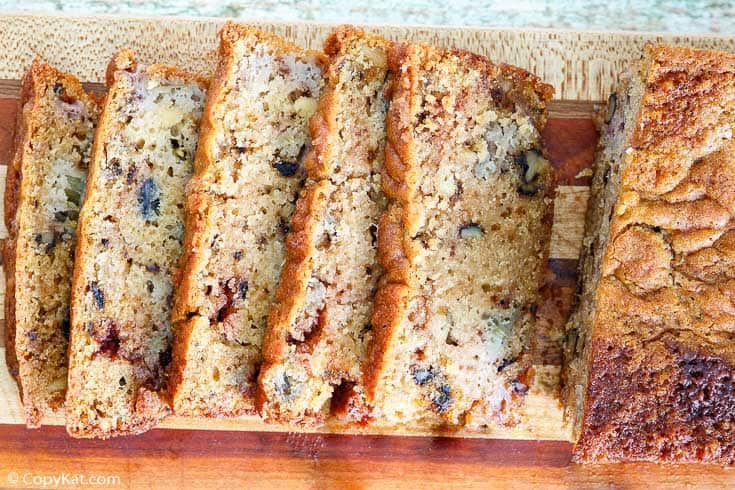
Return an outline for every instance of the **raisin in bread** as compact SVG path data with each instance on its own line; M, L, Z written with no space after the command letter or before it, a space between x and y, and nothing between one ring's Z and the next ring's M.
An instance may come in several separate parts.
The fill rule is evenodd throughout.
M286 258L263 346L263 364L259 380L258 402L264 419L295 424L322 424L330 411L346 420L362 422L370 415L364 400L362 368L370 335L372 299L382 270L376 260L376 235L378 218L386 206L380 186L380 174L384 156L386 99L384 94L388 77L386 41L349 27L340 27L331 34L325 44L325 51L330 57L326 88L310 126L315 148L306 159L307 183L295 210L286 244Z
M24 406L26 425L38 428L45 413L62 408L66 388L69 323L69 304L78 214L83 194L95 126L99 113L99 103L95 96L86 92L77 79L36 60L25 75L21 92L14 156L6 177L5 204L6 222L9 232L4 251L4 265L6 276L5 310L8 364L17 380Z
M173 290L172 275L181 253L184 215L184 190L192 172L197 133L206 94L206 81L162 65L143 66L138 64L129 50L117 54L108 67L107 80L108 92L95 136L86 195L79 219L78 242L72 290L69 384L66 400L67 432L76 437L106 437L143 432L153 426L171 411L160 391L165 387L165 370L170 361L172 334L170 313Z
M517 414L533 375L528 352L547 257L551 226L554 170L545 158L540 133L545 123L545 104L554 90L526 72L506 65L495 65L482 56L456 50L446 50L426 45L403 44L391 51L390 66L396 72L387 123L388 139L381 186L391 201L380 222L378 256L386 271L374 304L373 333L366 374L368 401L372 402L377 424L490 431L498 426L511 426L523 422Z
M307 122L316 109L323 82L324 55L304 50L277 37L246 26L229 22L220 31L219 64L204 114L194 176L188 188L185 240L179 288L173 313L176 330L171 390L174 409L179 414L203 416L230 416L253 412L256 381L261 358L261 341L284 257L285 237L293 208L304 179L303 158L309 147Z
M641 62L634 65L625 82L609 101L596 165L580 277L580 304L570 322L568 340L570 416L575 419L575 459L586 462L646 460L657 461L699 461L735 463L735 387L735 345L732 341L735 319L731 299L735 293L735 230L735 145L732 128L735 123L735 55L676 47L648 47Z

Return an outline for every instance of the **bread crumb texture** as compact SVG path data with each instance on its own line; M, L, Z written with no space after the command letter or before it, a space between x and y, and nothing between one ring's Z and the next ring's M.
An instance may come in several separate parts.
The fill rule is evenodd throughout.
M735 204L735 147L732 131L735 114L735 56L722 53L662 46L648 48L644 61L633 71L634 99L618 94L616 103L629 106L631 117L613 118L602 130L630 133L616 155L619 177L611 180L616 197L603 207L609 227L594 293L587 298L592 304L579 326L577 351L586 352L581 369L588 371L576 386L580 416L576 460L597 462L630 460L735 462L735 388L733 384L735 356L735 315L731 304L735 289L735 232L732 227Z
M308 180L297 204L286 245L286 259L263 348L264 363L259 382L261 412L265 419L296 424L321 424L331 414L347 422L366 423L370 415L364 396L362 369L371 332L372 301L382 269L376 261L377 224L386 202L380 187L380 175L384 157L386 102L385 90L389 74L385 39L368 36L356 29L344 27L334 31L325 43L325 50L330 56L326 88L311 124L311 134L315 145L307 160Z
M69 332L69 301L78 215L84 192L94 129L99 113L99 106L95 97L86 93L77 79L35 60L25 76L22 89L14 158L6 180L6 220L10 235L5 245L4 265L7 277L6 317L8 363L18 382L23 400L27 426L38 427L45 413L62 408L67 382L67 352Z
M256 382L261 362L261 346L269 309L274 299L285 252L285 241L294 207L305 177L303 160L310 148L308 121L315 111L323 84L324 55L306 51L273 35L230 22L220 30L219 66L208 99L203 120L195 173L187 189L187 217L180 285L175 303L173 319L177 330L171 388L174 410L180 414L206 416L233 416L254 411Z
M550 231L554 177L552 167L545 158L540 133L545 122L545 103L553 90L525 72L464 51L449 51L425 45L407 45L392 49L390 60L395 76L388 120L388 139L382 185L391 202L379 225L379 258L387 273L376 297L367 376L368 401L373 404L377 424L477 429L484 430L523 423L517 412L534 377L528 353L536 309L540 302L539 287L546 263Z
M77 437L104 437L142 432L153 426L171 411L160 392L166 385L165 371L171 359L172 329L170 319L173 286L171 279L182 249L185 185L191 176L198 129L206 94L206 82L168 67L137 65L130 51L123 51L114 58L108 69L108 93L95 140L87 192L80 218L79 239L73 284L69 387L66 403L67 431Z

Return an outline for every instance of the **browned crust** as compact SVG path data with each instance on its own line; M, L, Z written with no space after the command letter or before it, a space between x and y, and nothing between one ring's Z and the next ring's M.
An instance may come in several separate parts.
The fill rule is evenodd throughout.
M286 239L286 257L279 282L274 303L269 314L268 323L262 346L263 362L261 366L261 373L265 372L280 360L287 347L285 334L288 330L305 299L309 273L311 266L310 258L313 254L313 238L321 213L327 201L326 189L328 185L328 181L312 182L303 190L292 215L291 230ZM259 377L255 403L257 409L267 422L294 422L281 417L278 410L269 409L262 377ZM315 413L313 419L298 421L304 425L320 425L323 421L321 416Z
M642 69L646 69L645 89L623 167L619 196L614 208L591 325L587 325L591 352L586 369L589 374L580 437L574 449L576 462L646 461L735 463L735 388L735 348L732 343L733 317L730 298L733 291L733 245L732 218L735 211L732 197L735 192L735 144L720 135L723 127L731 127L735 110L735 55L668 46L648 47Z
M99 103L98 97L85 91L77 78L72 75L61 72L35 58L24 77L20 93L14 138L13 158L7 169L4 199L5 223L10 235L3 245L3 261L6 279L5 310L6 360L10 372L16 380L21 398L24 403L26 425L30 428L39 427L44 414L43 409L25 399L23 394L22 381L19 376L19 360L15 347L16 328L15 315L15 279L17 232L16 213L21 201L22 175L32 138L38 125L36 118L42 93L51 85L58 82L63 83L72 94L94 104ZM59 400L54 409L60 408L64 400Z
M393 339L403 315L409 293L407 284L409 269L408 246L403 241L404 224L410 220L408 204L414 176L408 172L413 157L409 143L410 136L400 131L410 131L411 114L415 112L411 104L415 100L416 80L414 73L416 66L412 57L412 44L396 44L389 52L388 60L390 68L395 74L391 88L391 102L386 118L385 162L381 175L382 190L391 202L380 220L378 230L378 261L384 269L383 281L375 296L372 315L373 337L368 349L364 370L365 387L368 403L374 402Z
M261 371L267 369L271 363L275 362L282 356L285 346L284 332L292 322L298 312L298 306L303 303L306 293L306 288L310 266L310 259L313 254L313 238L320 214L327 200L326 189L329 182L313 182L303 190L292 215L291 230L286 239L286 257L278 287L274 304L269 314L269 325L263 340L263 363ZM262 388L258 395L262 397Z
M306 50L277 36L246 25L229 21L220 29L219 60L217 70L212 78L200 126L198 144L194 164L194 174L187 191L186 216L183 251L176 281L179 285L174 302L172 317L174 322L183 321L196 312L192 310L191 299L197 289L196 278L192 272L200 257L199 250L206 245L198 240L204 235L200 232L208 226L204 219L207 203L203 202L197 190L204 173L216 164L216 160L212 153L216 137L221 128L215 115L224 94L228 89L227 75L235 62L234 55L234 45L244 38L253 37L260 41L269 43L279 52L288 53L297 52L314 57L325 66L326 60L323 54Z
M174 399L176 389L181 386L185 372L187 368L187 351L191 341L192 333L192 328L191 321L179 321L174 324L174 338L172 346L171 363L168 373L168 384L167 389L164 395L175 414L176 410Z
M212 78L200 124L197 149L194 161L194 173L187 187L187 195L185 213L184 238L179 266L174 278L174 284L177 284L172 311L172 321L174 325L174 334L171 364L169 370L168 396L176 412L185 414L182 407L176 407L173 403L183 382L187 366L187 361L192 332L191 317L197 313L192 311L191 300L197 288L196 277L193 271L200 257L198 251L207 245L204 241L204 231L208 225L206 219L208 203L204 202L197 185L201 177L216 161L211 153L219 126L214 114L226 89L227 75L234 61L232 54L232 44L236 29L229 21L220 31L219 60L217 70ZM237 416L229 413L222 416Z
M458 57L461 61L487 74L487 78L501 76L511 80L512 85L506 97L525 109L533 119L537 128L541 133L546 122L545 104L553 94L553 88L526 71L509 65L494 65L485 57L463 50L448 50L425 44L398 43L389 52L389 67L396 74L391 89L391 102L386 121L387 135L385 150L385 162L381 180L383 191L391 201L379 224L378 260L385 270L383 282L376 296L373 313L373 336L365 366L366 391L369 404L374 402L377 390L395 333L404 313L409 292L408 277L412 255L411 244L404 240L406 228L414 221L410 205L416 178L411 162L416 160L410 144L412 123L417 79L415 72L425 61L451 55ZM553 183L548 183L547 194L550 198L553 194ZM552 212L549 208L546 219L550 228Z
M307 50L293 43L288 42L273 34L262 31L250 26L229 21L219 30L219 60L216 72L212 79L200 125L198 145L194 163L194 174L187 189L186 213L182 254L174 283L179 285L175 295L172 316L175 334L172 360L170 370L169 397L173 400L182 385L185 374L186 363L191 335L191 327L186 321L199 313L194 310L192 299L197 291L196 275L201 259L199 251L209 245L203 241L208 224L206 220L208 202L203 201L199 188L206 184L203 174L218 163L212 153L217 135L221 130L221 124L217 121L216 113L228 88L229 81L227 76L236 60L234 53L236 43L248 38L254 38L260 42L266 42L278 53L300 53L305 56L313 57L322 68L326 67L327 60L323 53ZM187 415L211 417L231 417L253 413L250 404L246 403L247 408L225 412L218 410L208 413L192 413ZM177 413L188 414L181 408L175 407Z
M384 371L386 360L391 358L390 351L395 342L393 341L398 329L396 327L403 319L410 291L407 285L399 283L386 283L379 288L374 299L372 320L373 328L373 338L368 348L368 352L363 370L367 402L371 404L377 395L377 389Z
M24 401L22 385L19 378L19 369L17 356L15 348L16 326L15 321L15 239L16 233L15 216L19 200L21 173L22 164L29 133L31 122L32 107L37 103L37 99L25 109L35 91L36 80L33 74L39 67L39 62L35 59L24 78L19 99L14 138L14 144L13 157L11 163L7 168L4 201L4 219L10 236L3 243L3 262L6 281L6 287L4 307L5 311L5 350L6 360L10 373L15 379L18 387L21 400ZM35 425L38 421L31 421Z
M314 253L314 235L327 200L326 190L330 179L328 166L333 150L329 136L338 133L335 95L339 78L338 69L339 57L354 44L365 40L376 46L383 46L387 51L391 43L379 36L371 36L354 26L345 25L335 28L325 40L324 51L330 58L330 64L325 78L327 82L319 101L317 110L310 120L309 126L313 148L304 160L309 181L297 202L292 218L291 231L287 237L285 260L276 295L276 299L270 313L262 348L263 358L261 373L265 372L282 358L287 348L286 334L305 300L309 275L312 266L311 259ZM310 418L296 421L286 418L279 410L269 406L262 376L259 376L256 405L266 421L293 423L311 426L324 423L322 414L315 414Z
M120 90L117 84L119 71L135 71L137 66L133 50L123 49L114 56L107 66L106 77L108 91L103 102L103 108L96 129L91 154L84 202L88 201L99 192L94 183L106 157L106 146L110 122L114 116L111 104ZM87 427L82 431L73 431L69 421L70 415L68 407L73 401L71 392L67 392L66 405L67 430L70 435L79 438L107 438L117 436L138 434L147 431L157 424L171 412L164 402L165 395L141 387L137 395L135 410L136 419L123 428L107 432L94 427ZM74 313L76 304L80 303L84 293L84 286L81 281L82 263L81 257L87 257L86 241L80 237L86 236L86 218L83 204L77 228L77 242L71 292L71 320L70 351L76 335L84 335L85 328L77 324ZM179 79L185 82L196 82L202 89L207 89L209 82L206 78L181 71L177 67L154 64L145 69L150 76ZM70 380L75 371L83 369L82 365L74 365L70 355L69 376Z

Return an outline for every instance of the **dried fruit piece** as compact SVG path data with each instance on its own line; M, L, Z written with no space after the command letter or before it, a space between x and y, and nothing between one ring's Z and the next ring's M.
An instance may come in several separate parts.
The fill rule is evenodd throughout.
M292 389L292 380L289 376L284 373L280 378L278 378L275 384L275 390L278 394L280 398L287 401L293 399L295 395Z
M427 383L431 381L434 377L434 375L431 367L427 368L418 368L413 371L413 377L414 381L417 385L422 386Z
M151 219L160 214L160 205L159 188L155 181L151 178L147 178L140 187L138 195L138 202L140 206L140 210L143 217L148 220Z
M44 244L46 252L50 252L55 245L56 241L56 236L55 232L51 231L44 231L46 232L39 233L34 236L34 240L38 245Z
M84 193L85 189L85 181L81 178L69 175L67 175L66 179L69 186L64 191L68 201L74 204L78 207L81 205L82 197Z
M436 392L432 398L432 404L435 409L440 413L446 412L449 409L452 402L451 389L447 384L443 384L438 387Z
M104 293L99 287L97 282L91 282L89 286L89 290L93 295L97 308L101 310L104 309Z
M279 161L275 163L275 167L281 175L287 177L295 175L297 172L299 167L298 163L288 162L283 161Z
M239 283L238 288L240 295L241 299L246 299L247 294L249 286L247 281L242 279Z

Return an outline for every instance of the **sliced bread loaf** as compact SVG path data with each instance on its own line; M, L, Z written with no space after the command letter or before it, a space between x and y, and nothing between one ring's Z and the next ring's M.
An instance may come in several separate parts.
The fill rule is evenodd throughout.
M482 56L424 45L402 44L391 51L390 61L395 77L387 124L388 136L382 186L391 202L379 226L379 259L387 271L375 299L372 340L366 372L368 396L379 424L491 430L500 425L511 426L519 422L515 409L522 404L531 376L527 353L548 252L552 213L554 171L543 155L541 131L545 123L545 104L553 89L520 69L494 64Z
M187 190L186 227L180 281L173 314L176 330L171 390L174 409L179 414L203 416L231 416L254 411L256 382L261 359L261 342L284 257L285 239L293 209L304 179L303 159L310 146L307 123L316 109L323 83L322 72L325 57L319 53L306 51L277 37L246 26L229 22L220 31L219 64L207 101L193 178Z
M630 461L735 463L735 360L733 296L735 292L735 140L735 54L669 46L649 46L609 101L601 131L601 144L596 163L580 272L580 303L568 326L568 365L569 416L574 419L575 459L580 462L611 462Z
M69 330L69 302L79 208L83 197L95 124L99 114L99 105L96 97L86 92L75 77L58 71L40 61L34 61L23 79L13 161L8 168L5 193L5 217L9 235L4 251L4 267L6 275L5 311L8 364L17 380L24 406L26 423L30 428L39 426L45 413L59 409L63 405L67 376L67 353Z
M259 380L259 403L264 419L295 424L321 424L330 413L351 421L367 421L369 410L364 400L362 369L371 328L372 300L382 270L376 259L378 218L386 206L379 182L384 153L386 101L384 92L388 81L387 42L380 38L369 36L354 28L343 27L335 30L325 42L325 51L330 57L326 88L310 126L314 148L307 158L307 184L296 206L286 244L286 258L263 346L264 361Z
M129 50L115 56L107 71L108 93L95 137L86 195L79 220L78 242L72 290L69 384L66 400L67 432L76 437L106 437L146 431L170 412L169 406L159 392L165 385L165 370L170 361L172 334L170 312L173 291L172 276L180 255L183 236L184 190L192 172L197 133L206 94L206 82L194 76L161 65L143 66L138 64Z

